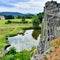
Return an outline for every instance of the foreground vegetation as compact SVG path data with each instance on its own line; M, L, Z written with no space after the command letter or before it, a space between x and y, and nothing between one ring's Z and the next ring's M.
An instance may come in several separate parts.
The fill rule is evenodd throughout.
M34 49L36 49L34 47L30 50L26 51L28 50L24 50L18 53L17 51L16 53L16 49L13 47L11 47L8 53L7 53L2 57L0 57L1 60L30 60L31 56L32 57Z

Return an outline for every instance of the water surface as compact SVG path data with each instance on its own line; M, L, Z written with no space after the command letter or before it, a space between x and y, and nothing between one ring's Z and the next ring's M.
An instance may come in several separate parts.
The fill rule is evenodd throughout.
M24 34L25 35L19 34L16 36L12 37L8 37L9 45L10 43L11 47L15 47L17 52L24 50L28 50L32 49L33 46L37 47L35 46L37 46L39 42L39 38L41 37L38 36L37 40L33 38L32 34L34 30L26 30ZM8 47L7 51L9 49Z

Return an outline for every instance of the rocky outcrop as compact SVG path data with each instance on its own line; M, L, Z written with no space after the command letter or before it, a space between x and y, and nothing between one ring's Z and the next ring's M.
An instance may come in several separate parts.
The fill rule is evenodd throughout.
M60 27L60 7L59 7L60 6L59 3L57 3L56 1L49 1L45 4L45 7L44 7L44 17L42 22L42 28L41 28L41 36L40 36L40 41L39 44L38 43L37 50L38 50L38 52L37 55L35 55L35 57L34 57L36 60L39 60L39 58L42 58L38 56L42 56L42 54L50 48L50 42L59 36L60 36L60 30L59 27ZM34 60L33 58L32 60ZM44 57L44 56L43 56ZM39 57L39 58L38 58Z

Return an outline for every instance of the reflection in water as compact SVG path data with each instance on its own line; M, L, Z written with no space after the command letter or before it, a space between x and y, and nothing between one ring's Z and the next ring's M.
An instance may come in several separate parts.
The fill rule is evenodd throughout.
M32 34L33 38L37 40L38 36L41 34L41 30L39 29L35 29Z
M13 45L15 47L17 52L24 50L30 50L34 45L36 47L38 45L39 41L39 36L37 40L35 40L32 36L33 30L26 30L26 31L23 36L21 33L21 35L17 34L19 35L12 37L8 37L9 44L11 44L11 48ZM9 49L8 47L7 49Z

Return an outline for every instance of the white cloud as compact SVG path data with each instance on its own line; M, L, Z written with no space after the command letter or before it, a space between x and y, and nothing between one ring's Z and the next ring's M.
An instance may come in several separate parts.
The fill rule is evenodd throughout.
M13 4L14 7L19 8L30 8L30 5L25 3L16 3L18 4Z
M45 3L46 2L42 2L41 0L31 0L27 2L20 2L12 5L15 6L17 8L32 8L43 7Z
M45 2L41 0L31 0L27 2L20 2L12 5L14 6L14 7L18 9L22 9L24 11L28 13L29 10L29 13L38 13L43 11L43 8L45 4Z
M15 12L26 13L34 13L32 14L40 12L40 9L28 9L30 10L26 9L22 9L12 8L14 7L11 8L0 6L0 12Z
M21 10L11 7L13 8L3 7L5 6L0 6L0 12L7 11L5 12L10 12L8 11L13 12L17 12L15 11L19 12Z
M45 2L50 1L52 0L31 0L27 2L19 2L11 5L15 6L10 8L11 7L1 7L0 5L0 11L12 11L10 12L14 11L13 12L17 11L15 12L28 13L38 13L43 11L43 7L45 6ZM60 3L60 0L53 0L56 1L59 3Z

